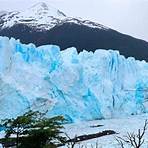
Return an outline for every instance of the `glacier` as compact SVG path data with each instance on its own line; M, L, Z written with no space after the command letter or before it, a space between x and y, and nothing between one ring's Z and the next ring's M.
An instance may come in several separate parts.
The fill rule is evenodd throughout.
M0 37L0 119L11 118L24 113L28 110L37 110L44 111L48 110L47 116L62 115L70 122L76 122L85 120L89 120L119 117L143 113L148 111L148 107L145 105L146 99L148 96L148 64L144 61L138 61L131 57L127 58L121 55L118 51L98 49L94 53L85 51L78 53L77 52L76 48L72 47L61 51L59 47L55 45L46 45L38 47L31 43L27 45L23 44L18 40L13 39L15 38Z

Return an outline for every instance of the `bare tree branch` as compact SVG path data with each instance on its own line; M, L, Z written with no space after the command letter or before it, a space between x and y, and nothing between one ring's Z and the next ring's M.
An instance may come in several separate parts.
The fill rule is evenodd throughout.
M143 145L144 141L144 136L146 132L148 124L148 120L145 120L144 126L142 130L140 129L139 128L137 134L133 133L127 133L126 137L125 135L124 138L120 137L117 137L116 140L119 144L121 147L122 148L124 148L124 143L130 144L131 146L135 148L139 148Z

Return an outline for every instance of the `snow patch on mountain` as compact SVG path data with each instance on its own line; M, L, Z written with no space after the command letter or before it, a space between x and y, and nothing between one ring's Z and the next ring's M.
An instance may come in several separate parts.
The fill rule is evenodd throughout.
M3 28L10 27L11 27L15 24L21 23L26 24L39 25L52 26L52 23L54 23L54 18L59 19L63 19L61 18L66 17L66 15L60 11L50 6L50 8L44 3L39 3L26 10L21 12L10 12L10 13L5 15L2 19L4 20Z
M0 11L0 17L6 14L8 12L6 11Z
M2 20L2 25L0 22L0 26L2 26L2 29L9 27L11 27L16 24L25 24L37 29L42 30L48 30L58 25L62 24L66 22L79 24L80 25L84 25L95 28L104 29L110 29L100 24L92 22L88 20L84 20L81 18L76 18L68 17L61 11L51 6L49 6L44 3L37 3L37 4L33 6L28 9L21 12L16 11L16 12L3 13L3 15L0 15L0 20Z

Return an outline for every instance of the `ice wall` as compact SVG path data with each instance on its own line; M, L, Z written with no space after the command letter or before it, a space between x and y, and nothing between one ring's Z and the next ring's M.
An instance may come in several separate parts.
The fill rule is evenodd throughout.
M70 121L75 122L81 120L89 120L103 118L108 118L124 116L146 112L148 110L145 104L145 96L148 89L148 64L143 61L137 61L133 58L129 58L127 59L116 51L96 50L95 53L84 51L78 54L76 48L70 48L63 51L62 52L58 46L51 45L47 45L36 48L34 44L25 45L14 39L13 38L9 39L6 37L0 37L0 118L12 117L21 114L29 109L39 110L42 111L48 110L48 116L59 115L63 115Z

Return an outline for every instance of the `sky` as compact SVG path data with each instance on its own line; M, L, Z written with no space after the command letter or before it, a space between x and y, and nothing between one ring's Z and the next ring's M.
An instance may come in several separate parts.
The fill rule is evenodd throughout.
M88 19L99 23L116 30L126 34L128 34L141 39L148 41L148 0L0 0L0 10L5 10L9 11L16 10L21 10L26 9L39 2L44 2L48 5L50 6L50 5L64 12L67 16L80 17L84 19Z

